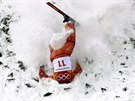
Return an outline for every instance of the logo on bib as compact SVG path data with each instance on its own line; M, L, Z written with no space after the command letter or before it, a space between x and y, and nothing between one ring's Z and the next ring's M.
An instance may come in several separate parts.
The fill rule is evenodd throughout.
M61 74L63 73L59 74L56 78L58 81L63 80L67 80L71 79L71 75L68 73Z

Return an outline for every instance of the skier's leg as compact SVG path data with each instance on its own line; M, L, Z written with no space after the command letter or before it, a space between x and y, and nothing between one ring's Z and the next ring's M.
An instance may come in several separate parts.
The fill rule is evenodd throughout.
M76 37L75 24L76 23L71 22L67 22L65 26L65 30L72 33L70 35L67 39L67 41L71 41L75 43Z
M73 72L74 77L75 76L81 73L82 71L82 70L81 66L77 63L75 70Z
M41 79L44 78L53 78L53 76L50 76L45 73L44 66L41 66L39 72L39 76Z
M70 31L71 31L70 35L68 36L66 42L62 48L66 51L65 52L69 54L69 57L71 55L75 45L76 34L75 31L75 24L71 22L67 22L65 26L65 30Z

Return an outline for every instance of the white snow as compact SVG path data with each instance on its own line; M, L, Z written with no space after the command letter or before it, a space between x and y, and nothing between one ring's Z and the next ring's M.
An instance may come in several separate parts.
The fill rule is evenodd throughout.
M68 14L79 22L79 24L76 28L77 40L75 49L72 55L73 61L79 61L83 69L83 73L74 79L73 83L67 84L59 84L55 81L51 79L44 79L42 80L38 78L38 71L40 65L45 65L47 73L50 74L51 66L49 59L49 50L48 46L52 35L54 34L61 33L63 30L64 24L62 23L63 19L61 15L46 5L47 0L3 0L0 4L0 20L7 15L12 15L12 21L9 25L9 31L11 40L12 39L13 43L8 43L5 38L10 36L3 34L5 33L0 30L0 51L3 55L0 60L3 64L0 67L0 101L56 101L61 101L65 100L72 101L91 101L89 100L98 101L104 101L108 100L115 101L121 101L125 100L130 101L135 101L135 61L135 17L134 18L135 10L135 1L131 0L74 0L51 0L51 2L55 2L55 5L60 8ZM48 92L53 93L49 96L43 96ZM18 66L22 63L18 62L19 60L23 61L24 65L22 66ZM15 52L11 54L9 56L9 50ZM6 25L1 23L0 28ZM26 67L26 70L22 70L21 67Z

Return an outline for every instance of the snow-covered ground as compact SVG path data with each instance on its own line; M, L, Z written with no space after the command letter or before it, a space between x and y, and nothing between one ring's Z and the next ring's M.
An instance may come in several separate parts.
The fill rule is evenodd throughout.
M75 49L73 53L72 57L80 63L83 68L83 73L74 79L73 83L67 84L59 84L55 81L51 79L45 79L41 80L38 76L38 70L40 65L45 65L48 72L50 74L49 48L48 50L49 41L51 37L54 33L60 33L63 29L63 20L62 16L57 13L45 4L48 0L4 0L0 2L0 69L0 101L53 101L57 100L61 101L65 100L72 101L102 101L113 100L111 101L121 100L134 101L135 99L135 41L135 1L133 0L75 0L50 0L56 5L79 22L79 24L76 28L77 34L77 41Z

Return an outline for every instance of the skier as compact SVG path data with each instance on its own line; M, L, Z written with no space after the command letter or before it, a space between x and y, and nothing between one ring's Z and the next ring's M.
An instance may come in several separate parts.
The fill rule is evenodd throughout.
M62 22L66 23L65 26L65 30L68 32L70 32L70 35L68 35L65 42L63 46L58 49L54 49L51 45L49 45L50 51L50 61L52 62L53 66L53 75L49 76L45 73L44 66L41 66L39 72L39 76L41 79L44 78L51 78L59 82L60 83L70 83L74 78L74 77L82 72L82 69L78 62L76 64L76 68L72 71L73 67L72 69L70 57L74 48L76 39L75 24L75 22L71 21L70 20L68 17L64 17L64 21Z

